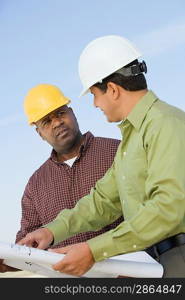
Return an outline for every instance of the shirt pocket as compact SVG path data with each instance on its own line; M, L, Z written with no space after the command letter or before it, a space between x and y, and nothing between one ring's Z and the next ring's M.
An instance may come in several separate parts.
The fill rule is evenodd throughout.
M130 196L132 195L137 198L139 202L143 202L145 198L145 183L147 176L147 160L146 153L144 149L140 147L136 147L131 151L127 151L127 156L126 154L123 169L123 171L125 179L125 188L127 192L128 192Z

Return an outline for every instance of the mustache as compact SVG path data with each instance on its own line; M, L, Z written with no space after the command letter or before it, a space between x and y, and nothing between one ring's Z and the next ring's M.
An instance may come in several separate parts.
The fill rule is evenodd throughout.
M67 130L68 130L70 129L66 126L60 125L56 128L55 129L55 135L56 137L60 134Z

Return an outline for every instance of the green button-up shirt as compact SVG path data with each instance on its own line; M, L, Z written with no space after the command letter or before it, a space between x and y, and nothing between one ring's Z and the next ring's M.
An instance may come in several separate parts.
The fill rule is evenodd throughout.
M99 261L108 257L129 252L143 250L161 240L174 235L185 231L185 118L185 112L159 100L152 91L148 91L145 96L140 99L126 119L119 125L123 138L116 155L112 166L107 172L103 178L99 180L89 194L81 199L79 201L73 209L66 209L61 212L54 221L45 226L53 232L55 244L79 232L92 231L97 230L114 221L120 216L124 215L124 221L114 229L89 240L88 244L93 254L95 261Z

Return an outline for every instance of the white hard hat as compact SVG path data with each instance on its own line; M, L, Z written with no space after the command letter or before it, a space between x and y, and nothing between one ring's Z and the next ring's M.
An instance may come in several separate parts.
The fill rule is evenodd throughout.
M142 56L137 48L128 40L120 36L112 35L108 36L100 37L90 42L83 51L80 57L79 62L79 74L83 87L83 89L80 96L84 95L89 92L89 88L95 84L118 70L123 67Z

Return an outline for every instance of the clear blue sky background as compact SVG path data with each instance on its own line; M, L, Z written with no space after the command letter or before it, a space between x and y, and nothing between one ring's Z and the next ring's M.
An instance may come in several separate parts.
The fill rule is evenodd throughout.
M28 90L35 85L41 83L57 84L70 99L83 133L89 130L97 136L103 136L120 138L120 132L116 125L107 123L104 115L93 107L92 96L88 95L80 99L78 97L82 87L78 75L78 60L81 52L88 42L100 36L114 34L124 36L133 41L142 52L148 67L147 79L149 87L163 100L185 110L185 99L184 95L185 75L185 0L157 0L153 1L141 0L126 1L120 0L70 0L66 1L60 0L0 0L0 91L1 95L0 124L0 136L1 146L0 165L1 169L0 176L1 205L0 210L0 241L13 241L19 226L21 215L21 199L24 188L30 176L47 158L51 150L50 146L41 140L32 127L28 127L22 106L24 97Z

